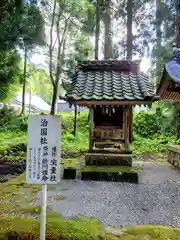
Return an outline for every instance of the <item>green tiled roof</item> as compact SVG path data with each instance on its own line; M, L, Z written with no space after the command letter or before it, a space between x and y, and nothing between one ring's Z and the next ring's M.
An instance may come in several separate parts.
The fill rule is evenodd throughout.
M85 68L81 63L79 70L73 75L72 82L68 91L67 90L67 95L68 99L76 100L131 100L131 101L151 99L154 97L154 92L153 85L149 81L148 76L138 71L134 71L130 69L122 70L122 66L119 72L117 66L118 60L114 69L112 65L110 68L107 61L105 65L108 65L108 70L103 62L99 68L93 61L94 70L91 63L92 62L86 62ZM120 60L118 64L121 64Z

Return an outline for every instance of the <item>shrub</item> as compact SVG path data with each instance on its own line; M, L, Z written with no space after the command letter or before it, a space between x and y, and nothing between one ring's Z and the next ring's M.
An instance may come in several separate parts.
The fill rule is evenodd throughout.
M4 107L0 109L0 131L17 131L15 130L22 131L27 131L28 126L27 117L25 116L19 116L17 111L14 108L5 106Z
M133 125L133 129L135 133L142 137L143 137L147 138L152 136L158 133L160 133L160 127L159 122L157 118L156 114L150 113L143 111L139 111L141 112L136 113L134 117Z

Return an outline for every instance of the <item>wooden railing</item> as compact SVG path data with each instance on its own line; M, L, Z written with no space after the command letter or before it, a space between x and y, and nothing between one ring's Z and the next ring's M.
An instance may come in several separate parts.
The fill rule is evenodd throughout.
M180 168L180 146L178 145L174 145L176 146L169 146L168 149L168 162L169 162L173 165L179 168Z

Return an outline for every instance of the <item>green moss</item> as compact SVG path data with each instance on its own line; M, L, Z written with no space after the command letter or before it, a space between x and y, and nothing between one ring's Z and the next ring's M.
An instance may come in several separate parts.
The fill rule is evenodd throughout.
M180 229L178 228L174 228L163 226L147 225L142 226L128 227L129 228L123 230L128 234L119 239L124 240L129 240L128 235L135 237L131 239L137 240L142 239L148 240L150 239L155 240L166 240L164 239L171 240L180 240Z
M51 198L56 201L61 201L66 199L66 197L65 196L61 196L57 195L58 196L52 196Z
M180 240L180 228L174 228L162 226L154 226L149 225L130 227L120 229L120 235L114 235L110 233L105 233L102 227L98 221L94 218L80 217L75 217L70 220L64 220L61 215L57 214L49 214L47 217L47 231L46 235L48 240L60 239L63 240L101 240L157 240ZM39 235L39 221L34 219L21 218L17 217L0 217L0 239L3 240L7 239L6 237L11 240L12 239L38 239Z
M78 158L64 158L62 159L63 167L66 168L70 168L77 169L78 168L79 160Z
M83 168L83 172L113 172L132 173L137 172L139 168L138 167L122 166L87 166Z
M41 210L41 206L27 206L29 207L24 207L23 209L23 206L20 210L19 208L19 212L21 212L25 214L40 214Z
M104 239L104 233L98 221L91 220L83 221L79 222L71 220L65 220L60 217L51 215L47 217L47 239L60 239L89 240L97 240ZM2 239L6 239L5 236L16 236L15 240L16 239L25 239L25 234L27 239L34 239L38 238L39 234L39 221L32 219L5 217L0 217L0 235L5 237ZM12 237L8 239L13 239Z
M38 185L30 185L25 183L25 174L24 174L12 179L5 183L1 184L1 200L4 204L0 204L0 215L5 214L17 213L21 212L34 211L36 210L31 207L31 203L35 198L35 194L40 190L40 186ZM26 192L28 192L27 196Z

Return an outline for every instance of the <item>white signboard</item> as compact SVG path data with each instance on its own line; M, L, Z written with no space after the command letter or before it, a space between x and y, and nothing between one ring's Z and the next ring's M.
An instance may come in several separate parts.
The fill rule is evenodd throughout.
M60 117L58 116L51 116L41 115L37 116L35 115L33 116L29 116L28 123L28 138L26 168L26 179L27 183L34 184L57 184L60 180L60 144L61 140Z

